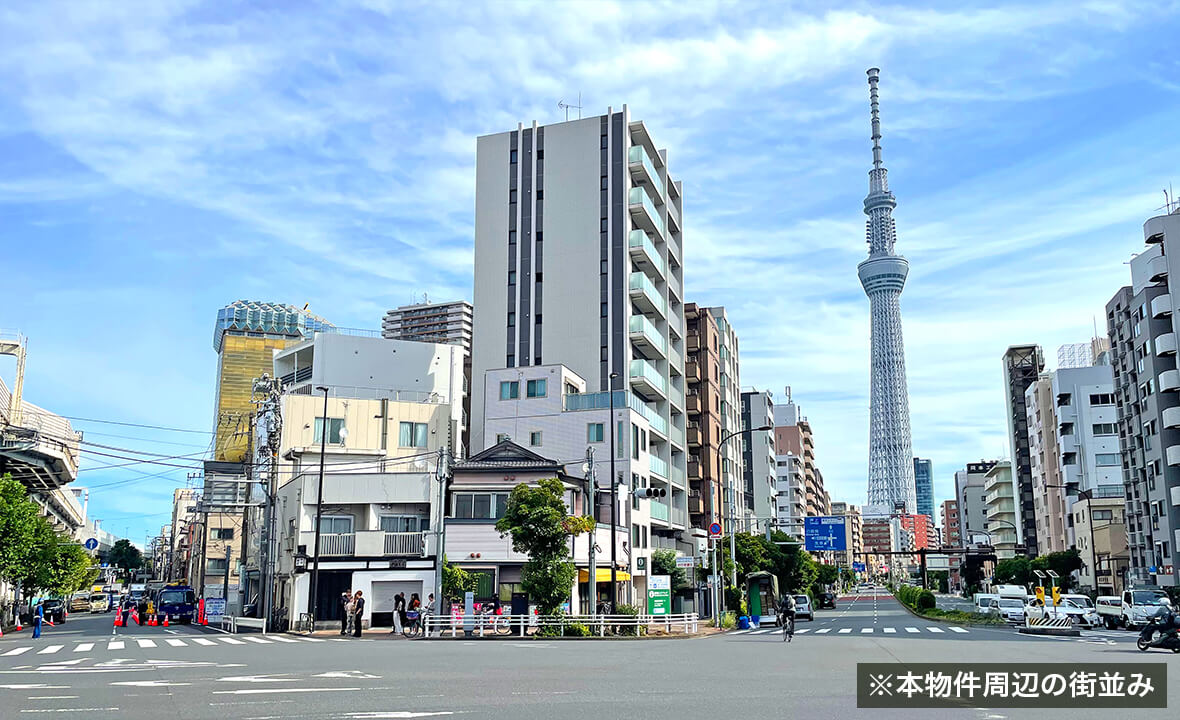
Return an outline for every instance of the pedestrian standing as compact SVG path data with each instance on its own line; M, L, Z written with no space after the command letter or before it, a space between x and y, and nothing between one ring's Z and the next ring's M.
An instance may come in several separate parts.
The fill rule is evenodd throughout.
M38 601L34 613L34 628L32 638L36 639L40 638L41 634L42 623L44 618L44 611L42 601Z
M344 605L345 619L345 635L352 635L354 630L353 623L354 625L355 597L350 595Z
M353 637L361 637L363 616L365 604L362 591L358 590L355 595L354 602L354 622Z
M390 634L397 634L401 632L404 627L404 625L401 620L401 614L399 605L402 595L399 593L394 595L393 602L392 622L393 628Z
M123 627L127 627L128 625L131 609L133 606L133 602L129 596L126 596L122 604L121 613L121 622Z
M407 610L404 592L399 592L395 597L395 614L402 629L405 628L407 621L406 610Z
M340 600L341 620L341 626L340 633L342 636L347 634L348 628L348 622L349 616L348 609L348 605L351 600L351 590L347 590L342 593Z

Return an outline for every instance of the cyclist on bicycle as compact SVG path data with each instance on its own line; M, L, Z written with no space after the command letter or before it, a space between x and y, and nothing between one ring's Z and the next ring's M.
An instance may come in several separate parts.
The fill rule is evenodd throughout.
M797 608L797 604L794 595L787 593L780 599L779 608L783 618L782 622L785 626L788 622L793 629Z

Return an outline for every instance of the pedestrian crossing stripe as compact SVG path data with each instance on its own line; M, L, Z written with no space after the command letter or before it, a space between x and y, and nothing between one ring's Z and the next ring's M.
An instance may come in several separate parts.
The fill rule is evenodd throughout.
M887 628L884 628L884 632L887 634L894 634L896 633L896 629L891 627Z
M968 633L969 631L963 628L955 626L953 626L950 628L952 632L961 633Z
M120 650L124 649L125 645L124 641L112 641L108 643L107 650Z
M210 639L204 638L194 638L193 642L203 646L209 646L217 644Z
M839 630L838 629L838 634L844 634L851 633L852 629L850 628L844 628Z
M37 654L51 654L55 653L60 650L65 646L61 645L50 645L37 652Z
M814 634L818 635L831 633L834 629L837 634L851 634L858 630L857 628L842 628L838 629L830 628L805 628L794 631L798 635L805 634L814 629ZM732 634L765 635L778 632L778 628L767 630L756 630L736 631ZM942 628L927 625L925 629L928 633L945 634L946 630ZM861 627L858 634L874 634L878 628L874 627ZM900 631L895 627L880 628L884 634L896 635ZM963 634L970 633L968 629L957 627L950 627L951 632ZM909 634L921 634L922 630L913 626L904 628Z
M921 631L916 627L907 627L905 628L908 633L918 633Z
M870 634L874 632L874 628L862 628L861 631L862 634Z
M824 628L816 631L818 635L819 634L823 634L831 632L831 628Z
M806 628L804 629L800 629L795 631L795 634L804 634L808 632L809 632L810 628Z
M198 637L174 638L159 638L173 648L187 647L191 644L208 647L222 644L235 645L245 645L249 642L258 644L316 642L323 642L322 639L307 637L283 637L275 635L262 637L243 636L243 640L226 636L215 636L215 638ZM14 657L36 650L33 645L13 648L0 652L0 657ZM63 651L70 652L64 644L51 644L36 651L37 655L52 655ZM85 653L94 651L99 643L93 642L79 642L72 649L72 653ZM141 648L158 648L156 640L144 638L128 638ZM107 651L124 650L127 644L125 640L110 640L104 646ZM760 630L756 634L763 634L777 631L773 628L769 630ZM808 630L799 630L798 633L804 633Z
M250 636L243 638L248 641L260 644L271 644L270 640L263 639Z
M299 641L295 639L276 636L268 636L268 639L274 641L282 643L298 643Z
M82 643L74 648L74 652L88 652L94 647L95 643Z
M177 647L187 647L183 640L177 639L173 639L169 638L171 639L166 639L166 641L170 646Z
M136 639L137 644L142 648L155 648L156 644L153 640L149 639Z
M942 633L945 631L940 628L934 627L930 627L927 629L931 632L936 633Z
M23 647L19 648L16 648L3 653L2 656L14 656L22 654L32 649L31 647Z
M221 637L220 640L228 644L238 645L245 644L244 642L233 638L227 637Z

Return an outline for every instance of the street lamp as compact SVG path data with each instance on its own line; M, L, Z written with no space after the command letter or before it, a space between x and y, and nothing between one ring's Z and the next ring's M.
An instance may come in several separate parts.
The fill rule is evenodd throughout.
M729 518L728 523L729 527L731 560L733 564L733 569L731 573L731 585L737 587L735 535L734 527L735 519L735 514L732 482L727 482L726 492L729 506ZM769 431L773 429L773 425L765 425L755 428L748 428L730 432L722 436L718 444L719 451L724 450L725 443L737 436L754 432ZM725 458L722 456L723 466Z
M615 445L616 425L614 409L614 381L618 376L617 371L609 374L608 385L609 407L610 418L608 425L608 431L610 435L610 497L611 507L610 511L611 531L610 557L611 561L611 582L610 587L611 613L617 613L617 564L616 559L617 549L617 489L615 464L616 460L616 449ZM597 578L593 577L591 581L594 588L592 596L596 597L596 586Z
M318 485L316 500L314 539L314 565L312 571L310 587L311 623L310 627L314 632L318 607L318 583L320 552L320 532L326 449L326 438L328 431L328 394L329 388L325 386L317 386L315 390L324 393L323 414L321 421L321 436Z

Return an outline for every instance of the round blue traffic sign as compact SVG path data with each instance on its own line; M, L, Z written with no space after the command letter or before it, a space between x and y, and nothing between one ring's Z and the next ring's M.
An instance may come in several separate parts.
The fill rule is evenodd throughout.
M99 544L95 538L90 538L85 541L84 547L89 550L96 550Z
M710 535L715 536L720 536L722 533L722 528L720 524L714 521L709 527L709 531Z

